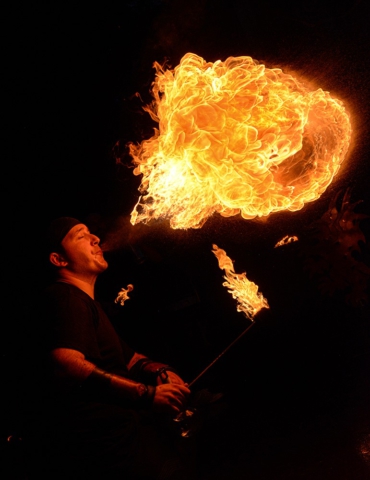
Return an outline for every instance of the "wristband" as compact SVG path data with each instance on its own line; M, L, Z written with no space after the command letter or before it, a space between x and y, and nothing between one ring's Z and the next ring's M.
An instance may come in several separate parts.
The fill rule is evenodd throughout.
M170 370L169 369L165 367L162 367L157 369L156 373L157 379L158 377L161 379L162 383L170 383L168 377L168 373L166 372Z
M158 377L161 376L162 381L166 381L168 377L166 372L170 371L178 375L177 371L168 365L158 362L153 361L147 358L143 358L138 360L130 370L131 377L145 383L155 383Z

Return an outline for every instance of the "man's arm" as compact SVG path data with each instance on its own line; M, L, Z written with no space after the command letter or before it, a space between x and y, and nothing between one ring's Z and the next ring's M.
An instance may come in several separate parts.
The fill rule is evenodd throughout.
M67 386L79 383L87 385L88 383L95 388L118 399L134 401L138 407L143 406L148 406L152 403L154 410L170 413L179 413L183 407L190 392L186 385L178 384L165 384L154 387L103 371L91 362L87 360L81 352L72 349L62 348L58 348L53 350L51 354L55 369L54 371L57 378ZM129 363L133 365L145 356L139 354L135 354Z

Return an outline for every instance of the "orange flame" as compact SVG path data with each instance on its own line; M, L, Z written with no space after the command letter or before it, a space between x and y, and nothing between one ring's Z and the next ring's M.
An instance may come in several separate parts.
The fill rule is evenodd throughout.
M122 288L118 294L115 300L115 303L119 303L122 307L123 306L125 301L131 299L128 297L128 293L131 292L134 288L135 287L131 284L127 284L127 289Z
M227 287L233 298L238 301L237 310L239 312L243 312L252 322L254 317L262 308L269 308L268 302L258 290L258 286L253 282L246 278L246 273L237 274L234 270L233 263L224 250L220 249L215 243L212 250L218 260L219 267L225 271L225 276L226 282L223 283L223 286Z
M279 241L275 244L274 248L275 248L286 245L290 243L298 241L298 237L296 236L289 236L287 235L284 237Z
M143 175L139 190L142 195L131 214L131 223L147 222L153 219L168 218L172 228L200 228L211 214L216 212L225 217L239 214L246 219L266 216L273 212L284 210L297 211L306 203L317 199L331 182L344 159L349 147L351 132L350 121L342 102L321 89L313 91L292 76L277 68L270 69L247 56L230 57L225 61L208 62L194 54L188 52L174 70L164 69L155 61L156 75L152 90L154 99L151 105L144 108L159 125L152 138L145 140L138 145L129 144L130 152L135 166L134 175Z

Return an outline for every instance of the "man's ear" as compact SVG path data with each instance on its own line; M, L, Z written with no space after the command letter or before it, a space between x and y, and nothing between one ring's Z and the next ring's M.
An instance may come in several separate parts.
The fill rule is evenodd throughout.
M67 266L68 262L65 259L61 253L53 252L49 254L49 259L52 264L58 267L62 267Z

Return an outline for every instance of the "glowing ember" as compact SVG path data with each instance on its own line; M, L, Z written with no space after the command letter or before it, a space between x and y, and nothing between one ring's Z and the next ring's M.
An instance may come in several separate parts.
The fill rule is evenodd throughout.
M298 241L298 237L296 236L290 236L286 235L285 237L276 243L275 248L286 245L293 242Z
M127 285L127 289L122 288L118 294L116 300L115 298L115 303L118 303L123 306L125 301L128 300L129 300L128 293L132 291L134 288L132 284L128 284L130 285Z
M239 274L235 273L232 261L226 254L226 252L214 244L212 250L218 260L219 267L225 271L225 277L226 281L222 284L227 287L233 298L238 301L237 310L239 312L243 312L251 320L263 308L269 308L268 302L258 290L258 287L255 283L248 280L245 273Z
M139 190L142 195L131 214L131 223L147 222L152 219L169 218L172 228L200 228L214 211L225 217L241 214L244 219L266 216L273 212L284 210L297 211L306 203L317 199L331 182L344 159L349 147L351 132L350 120L341 101L331 97L329 93L320 89L313 91L292 76L277 68L270 69L247 56L230 57L225 61L207 62L195 54L187 53L176 68L165 70L155 61L156 75L152 90L154 101L144 109L160 124L153 137L137 145L130 144L130 153L136 166L134 174L143 176Z

